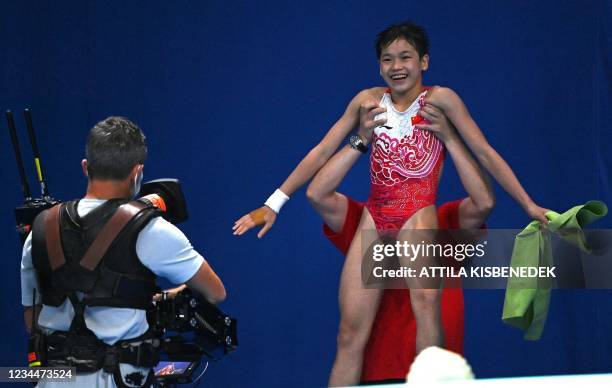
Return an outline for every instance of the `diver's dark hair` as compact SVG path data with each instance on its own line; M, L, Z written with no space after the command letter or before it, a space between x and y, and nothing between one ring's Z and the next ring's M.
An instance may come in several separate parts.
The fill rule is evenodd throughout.
M398 24L391 25L377 35L376 42L375 42L377 58L380 59L382 51L397 39L404 39L410 43L415 48L418 53L420 58L429 53L429 38L424 28L410 21L405 21Z

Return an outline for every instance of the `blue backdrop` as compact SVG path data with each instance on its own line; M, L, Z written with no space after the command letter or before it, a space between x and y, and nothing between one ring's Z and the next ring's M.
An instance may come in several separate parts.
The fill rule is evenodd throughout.
M344 110L348 101L362 88L381 85L373 45L375 34L391 23L410 18L427 27L431 40L431 64L424 83L450 86L460 94L493 146L504 156L533 198L545 207L561 210L593 198L612 203L610 93L612 86L611 1L487 1L374 2L370 1L279 2L253 1L105 2L5 1L0 19L0 108L16 110L19 127L24 130L21 109L32 108L51 194L65 200L83 195L86 182L79 170L86 134L95 122L109 115L125 115L138 122L148 136L150 154L144 178L175 177L182 179L192 218L181 228L221 275L229 292L223 308L239 318L241 346L236 353L209 368L205 378L211 387L275 387L324 385L334 357L337 322L337 290L342 258L320 234L320 221L300 191L286 206L272 231L261 241L252 233L239 239L231 236L232 221L263 202ZM500 323L503 294L498 291L466 291L466 354L478 377L612 371L612 292L572 291L554 292L546 332L539 342L523 342L521 333ZM12 211L22 200L9 136L4 128L0 135L1 182L0 245L5 267L0 274L3 290L0 365L24 365L25 338L21 315L18 274L20 255ZM520 227L529 220L519 207L497 186L498 204L488 224L494 227ZM342 190L364 200L368 191L367 164L364 157L342 186ZM465 195L448 161L439 201L459 198ZM33 178L29 147L24 147L28 170ZM598 226L611 227L610 217ZM21 131L22 146L28 141Z

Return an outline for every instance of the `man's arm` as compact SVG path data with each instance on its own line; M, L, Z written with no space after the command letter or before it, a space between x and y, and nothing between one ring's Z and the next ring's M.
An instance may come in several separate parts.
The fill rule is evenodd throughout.
M459 217L460 227L466 229L479 228L484 222L490 213L495 203L495 197L488 178L469 152L458 133L441 110L428 103L418 114L430 121L430 124L418 124L419 128L433 131L444 143L446 148L454 163L460 179L469 196L461 202L459 208Z
M204 296L210 303L217 304L225 300L226 296L226 290L221 280L208 263L207 261L204 261L198 270L186 283L187 286Z
M346 196L336 191L339 184L350 169L362 154L361 152L346 145L329 160L317 174L309 186L306 193L308 199L315 210L322 218L324 223L328 225L332 231L339 233L342 229L346 215L348 203Z
M226 291L222 281L206 261L204 261L198 270L185 284L169 289L164 290L163 293L167 294L168 298L173 299L181 292L188 287L200 294L209 302L213 304L217 304L223 302L226 297ZM153 300L156 301L161 300L162 296L162 292L154 295Z
M341 118L334 124L321 141L306 155L279 188L286 196L290 196L315 175L319 170L331 157L347 134L359 124L359 109L363 102L370 98L372 90L364 90L355 96L349 104ZM258 235L259 238L263 237L274 223L277 215L269 206L263 206L238 219L233 226L234 235L241 235L257 225L264 224Z
M38 291L38 284L36 271L33 265L31 252L32 248L32 233L30 233L27 238L22 249L22 258L20 271L22 304L24 308L23 314L25 327L28 333L31 333L32 329L32 323L37 324L37 318L41 308L41 299L40 294ZM36 291L36 300L34 300L35 293Z
M195 250L185 235L174 225L160 217L149 222L139 234L136 244L136 251L141 263L158 276L164 277L174 284L181 284L185 283L213 304L219 303L225 299L226 293L223 283L207 261Z
M441 109L454 125L463 139L475 155L479 162L520 205L531 218L547 223L547 219L544 215L547 210L539 206L531 199L518 180L511 168L489 143L470 114L460 97L451 89L443 87L436 87L429 95L427 102Z
M463 200L459 207L459 224L462 229L472 229L481 227L493 209L495 202L495 197L488 179L480 167L472 157L460 138L457 135L454 139L446 143L447 150L454 162L461 181L469 196Z
M306 194L313 207L322 218L324 222L332 231L340 233L344 223L347 211L348 201L346 196L336 191L345 176L363 153L346 145L331 158L319 171L313 179L307 190ZM381 108L374 100L368 100L361 105L359 110L360 123L358 133L365 145L369 145L374 128L385 123L385 119L373 119L379 114L385 112L386 108Z

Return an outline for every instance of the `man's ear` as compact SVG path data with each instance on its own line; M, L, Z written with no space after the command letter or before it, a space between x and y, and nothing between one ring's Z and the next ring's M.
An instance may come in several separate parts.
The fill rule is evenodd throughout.
M85 176L88 177L87 164L87 159L83 159L81 162L81 164L82 170Z
M134 166L131 172L131 177L135 177L136 176L143 171L144 167L144 165L142 164L138 164Z

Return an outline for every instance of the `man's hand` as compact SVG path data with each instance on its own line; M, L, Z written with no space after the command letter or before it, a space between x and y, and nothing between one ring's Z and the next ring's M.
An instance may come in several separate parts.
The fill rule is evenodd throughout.
M178 293L179 293L188 287L184 284L174 288L162 291L166 293L167 293L169 299L174 299ZM160 301L162 298L162 293L158 293L153 296L153 301Z
M34 306L34 308L30 306L24 307L24 321L26 329L27 332L31 334L32 330L32 323L33 321L36 326L37 324L38 316L39 316L42 305L38 305Z
M272 226L276 220L277 214L267 206L262 206L262 207L251 212L245 215L236 221L232 229L234 235L241 235L257 225L264 225L258 234L258 238L262 238Z
M386 123L386 118L380 118L376 120L375 117L380 114L386 112L386 107L380 107L374 100L368 100L361 104L359 110L359 119L360 117L358 133L366 145L370 143L374 128L375 128Z
M429 121L429 124L424 123L420 123L414 127L423 130L427 130L433 132L442 142L446 142L455 136L459 136L456 131L442 110L432 104L426 103L418 114L425 119Z

